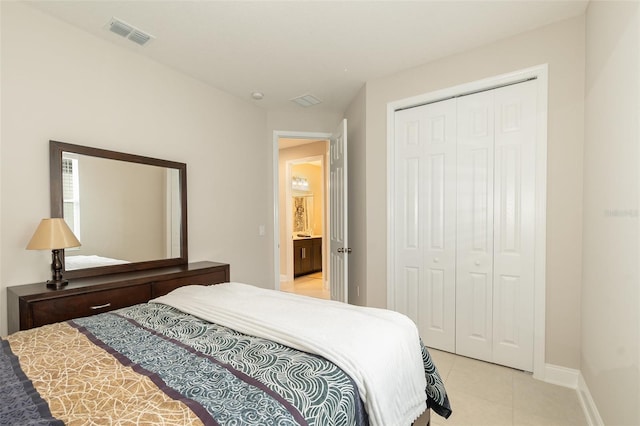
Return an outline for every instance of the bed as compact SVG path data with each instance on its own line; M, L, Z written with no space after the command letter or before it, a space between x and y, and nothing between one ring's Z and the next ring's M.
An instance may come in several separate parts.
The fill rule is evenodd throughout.
M65 258L65 270L73 270L106 266L126 264L130 263L129 261L94 255L67 255Z
M149 302L110 312L19 332L0 340L0 424L42 425L46 424L261 425L409 425L428 408L444 417L451 415L451 408L441 379L412 322L400 314L382 309L366 308L263 289L240 283L226 283L213 286L186 286Z

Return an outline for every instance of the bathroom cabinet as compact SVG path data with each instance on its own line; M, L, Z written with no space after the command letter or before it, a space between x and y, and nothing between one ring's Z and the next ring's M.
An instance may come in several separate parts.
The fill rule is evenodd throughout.
M312 238L307 238L295 239L293 244L294 250L294 277L322 271L322 237L314 237Z

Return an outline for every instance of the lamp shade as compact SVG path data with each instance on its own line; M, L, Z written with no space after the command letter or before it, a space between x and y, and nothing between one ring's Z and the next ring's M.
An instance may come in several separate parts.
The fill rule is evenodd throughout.
M80 246L81 244L68 226L63 218L46 218L41 221L39 225L27 246L26 249L31 250L45 250L47 249L54 250Z

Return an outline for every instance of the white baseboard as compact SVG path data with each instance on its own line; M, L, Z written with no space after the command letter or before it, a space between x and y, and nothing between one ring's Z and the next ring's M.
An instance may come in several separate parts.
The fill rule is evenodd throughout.
M604 426L604 423L600 415L596 405L591 395L588 387L582 375L583 374L579 374L578 386L577 391L579 400L582 406L587 422L588 426Z
M578 389L578 380L581 372L578 370L550 364L545 364L545 374L544 381L553 384L574 389Z
M591 395L587 385L580 371L578 370L549 364L545 364L545 372L544 381L553 384L569 388L576 390L577 395L587 422L588 426L605 426L600 416L596 405Z

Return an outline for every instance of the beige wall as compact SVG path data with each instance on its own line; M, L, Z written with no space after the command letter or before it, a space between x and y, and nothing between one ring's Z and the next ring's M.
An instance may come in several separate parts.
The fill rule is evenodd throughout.
M273 135L273 131L288 131L305 132L328 133L333 133L342 119L343 115L342 111L336 111L325 109L320 105L309 107L302 107L292 104L291 108L272 110L267 111L267 119L268 137L271 142Z
M163 168L82 155L78 155L80 215L80 239L82 246L68 254L77 255L96 255L135 262L166 258L167 229L165 225L166 209L166 174Z
M357 277L358 281L367 283L366 305L385 307L387 291L387 250L386 231L387 227L386 182L387 142L386 109L389 102L546 63L549 63L548 127L548 160L547 215L546 362L572 368L580 368L580 323L582 180L582 153L584 130L584 42L585 32L584 17L578 17L497 42L468 52L453 56L383 78L366 82L366 172L364 178L360 175L354 185L366 188L366 229L361 229L355 239L366 246L366 277Z
M48 143L51 139L183 162L188 164L188 192L189 256L191 261L208 260L230 262L232 279L272 288L272 258L266 255L273 245L272 236L259 237L258 226L272 223L270 172L271 145L264 142L267 129L267 113L248 101L231 96L139 55L97 38L18 2L1 2L1 58L2 64L0 182L0 312L6 313L6 286L42 281L49 278L50 253L24 250L40 219L49 215ZM0 334L6 333L6 314L0 316ZM243 158L241 165L228 159Z
M584 172L584 228L582 319L582 347L581 370L605 425L640 425L640 297L638 204L640 187L640 7L638 2L590 2L586 17L586 98Z

